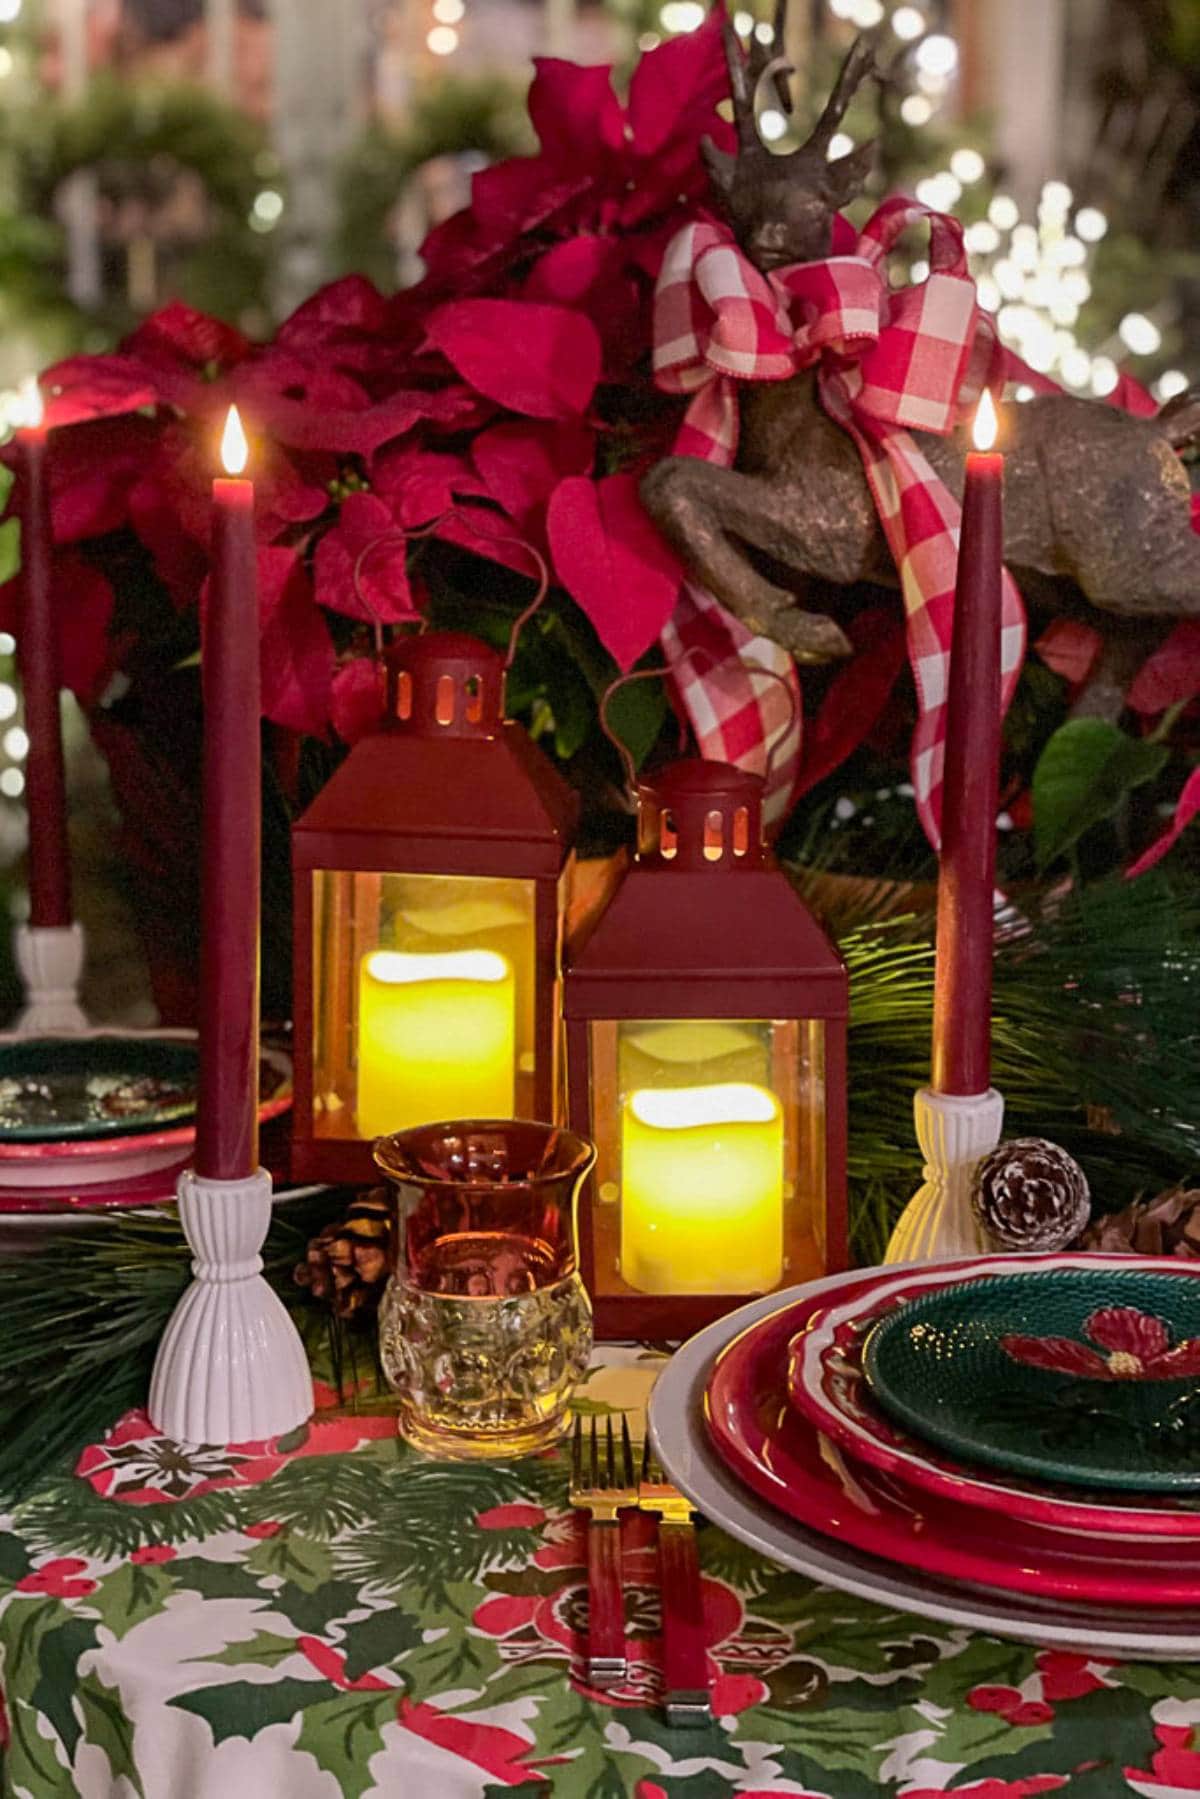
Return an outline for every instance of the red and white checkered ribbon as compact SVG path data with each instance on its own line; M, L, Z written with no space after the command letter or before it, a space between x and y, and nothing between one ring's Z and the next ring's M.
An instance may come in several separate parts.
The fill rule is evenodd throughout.
M901 582L919 714L911 751L918 812L931 841L938 843L951 634L961 513L910 434L912 428L945 435L972 410L982 389L1022 369L997 341L991 320L978 307L958 221L902 196L883 203L862 231L852 252L763 275L748 261L724 226L698 222L682 229L668 246L655 296L655 379L661 389L692 396L674 451L731 466L738 440L737 382L782 379L815 364L822 405L855 439ZM739 656L762 661L761 648L773 650L772 667L785 663L798 695L793 660L746 631L709 597L689 588L663 641L677 687L704 753L764 771L770 740L765 716L756 735L752 714L767 698L753 693L753 671L725 668L717 701L712 670L678 663L699 630L716 631L715 613ZM887 281L887 256L906 227L926 218L930 228L930 275L920 284L891 291ZM1024 610L1015 584L1006 573L1002 617L1002 704L1007 707L1020 672L1025 644ZM770 802L776 814L786 809L799 763L799 729L792 752L773 756Z

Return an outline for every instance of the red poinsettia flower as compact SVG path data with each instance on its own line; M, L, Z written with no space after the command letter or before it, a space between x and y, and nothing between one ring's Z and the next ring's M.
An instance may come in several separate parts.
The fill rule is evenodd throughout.
M1009 1334L1000 1339L1003 1348L1012 1359L1025 1364L1073 1376L1104 1381L1155 1381L1176 1379L1200 1374L1200 1338L1186 1339L1172 1348L1168 1329L1161 1319L1131 1307L1109 1307L1097 1310L1084 1322L1083 1332L1099 1350L1073 1339Z

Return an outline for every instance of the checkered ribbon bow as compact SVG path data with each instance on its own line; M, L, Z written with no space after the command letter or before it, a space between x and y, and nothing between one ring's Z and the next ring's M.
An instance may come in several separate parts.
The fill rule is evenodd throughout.
M884 202L865 227L852 252L763 275L748 261L724 226L699 222L683 228L668 246L655 297L655 378L660 389L692 396L674 452L732 466L738 439L737 382L784 379L814 364L823 407L854 437L901 583L919 714L911 752L918 813L932 842L938 844L948 675L961 510L910 435L912 428L945 435L969 413L984 386L1001 384L1014 365L976 301L959 222L902 196ZM714 612L746 640L750 635L711 598L691 589L663 640L680 695L704 752L762 770L767 742L713 743L711 677L702 665L679 666L700 620ZM922 284L891 291L887 281L887 256L905 227L924 218L930 222L930 275ZM1024 610L1016 586L1006 574L1002 618L1002 704L1007 707L1020 672L1025 642ZM774 807L785 811L799 765L799 729L793 750L773 757ZM740 738L752 736L751 707L742 708ZM737 678L726 669L726 695Z

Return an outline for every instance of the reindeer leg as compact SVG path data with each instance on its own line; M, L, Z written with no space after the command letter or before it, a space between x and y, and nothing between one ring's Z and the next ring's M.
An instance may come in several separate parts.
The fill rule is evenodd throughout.
M852 654L852 645L832 618L800 609L796 595L759 575L736 540L778 555L778 544L764 541L765 520L758 479L691 458L666 458L643 477L640 492L648 513L696 577L753 632L770 638L805 663L825 663Z

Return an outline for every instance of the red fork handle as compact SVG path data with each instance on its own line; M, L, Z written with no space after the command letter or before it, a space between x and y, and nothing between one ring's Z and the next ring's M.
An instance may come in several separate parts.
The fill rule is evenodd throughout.
M624 1677L627 1669L621 1561L621 1536L619 1519L591 1521L588 1533L588 1584L589 1592L587 1665L589 1682L598 1687L611 1686Z
M660 1585L663 1632L664 1703L669 1723L692 1726L711 1717L700 1573L695 1532L691 1523L661 1522L659 1533Z

